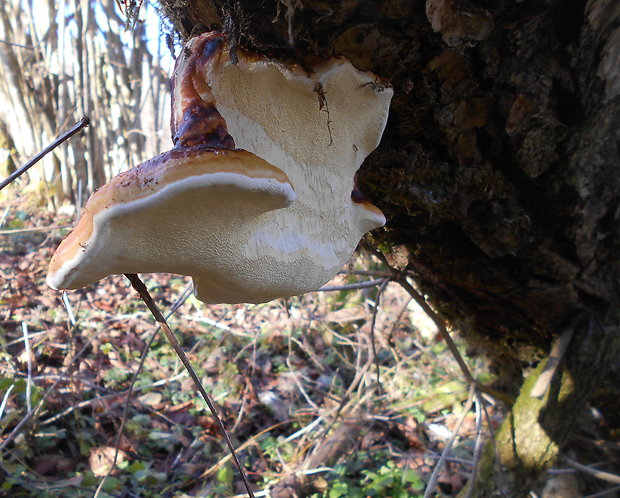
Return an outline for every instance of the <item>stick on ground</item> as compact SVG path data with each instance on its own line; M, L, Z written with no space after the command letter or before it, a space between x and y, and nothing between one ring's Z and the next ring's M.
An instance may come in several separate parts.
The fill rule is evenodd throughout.
M124 274L130 281L133 287L138 293L159 324L161 329L170 343L192 379L201 395L207 404L219 427L230 451L234 462L243 480L247 492L250 497L254 498L254 494L251 490L249 482L238 458L227 431L217 412L216 406L204 389L201 382L197 376L183 350L168 325L164 317L155 304L142 280L135 274Z
M46 155L58 146L70 138L84 128L90 124L90 119L85 116L69 130L58 137L54 141L21 167L11 174L10 176L0 183L0 190L1 190L19 177L38 162Z

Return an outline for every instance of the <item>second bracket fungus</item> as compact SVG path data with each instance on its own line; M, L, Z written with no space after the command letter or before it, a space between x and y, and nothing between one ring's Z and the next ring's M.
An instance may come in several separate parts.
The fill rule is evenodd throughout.
M207 303L256 303L316 290L335 275L348 260L365 233L386 223L380 210L355 193L355 174L365 157L378 146L387 118L392 89L377 84L374 75L358 71L345 59L335 57L309 72L237 50L234 63L224 34L207 33L189 40L178 59L172 81L173 90L172 129L174 148L114 178L90 198L74 231L63 241L51 260L47 283L55 289L73 289L85 286L113 273L167 272L193 276L197 298Z

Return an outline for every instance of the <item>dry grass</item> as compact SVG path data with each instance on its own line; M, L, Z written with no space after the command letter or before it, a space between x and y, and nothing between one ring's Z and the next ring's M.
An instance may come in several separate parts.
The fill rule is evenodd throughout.
M272 496L283 496L287 485L303 496L420 496L467 398L468 385L427 318L410 303L409 295L394 282L381 286L314 293L260 305L205 306L191 297L169 320L206 388L215 399L256 491L269 489ZM3 491L25 496L91 496L109 465L132 374L154 329L153 320L123 278L110 277L86 289L68 293L64 307L60 295L44 286L47 263L62 231L2 234L0 321L0 377ZM229 496L244 492L214 422L166 340L157 336L150 348L132 400L119 447L119 466L103 488L109 496ZM443 494L453 495L461 489L471 469L476 427L474 410L466 413L459 437L438 482ZM164 311L184 292L189 279L166 275L145 275L146 284ZM2 229L17 229L71 223L45 214L20 213L17 202L9 206ZM373 258L359 256L350 264L349 271L385 272ZM352 273L339 276L331 285L342 285L375 278Z

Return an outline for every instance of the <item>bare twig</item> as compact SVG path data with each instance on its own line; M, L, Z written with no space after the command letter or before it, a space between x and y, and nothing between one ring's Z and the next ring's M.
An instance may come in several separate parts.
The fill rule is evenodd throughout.
M424 498L432 498L439 476L439 474L444 464L446 459L449 455L453 444L467 415L471 409L475 397L476 389L475 383L471 383L468 398L464 407L463 412L458 420L457 425L450 438L441 456L434 469L424 494Z
M492 435L494 438L492 427L480 391L486 391L510 405L510 400L506 400L506 397L492 389L480 385L471 372L451 337L443 321L428 304L422 295L409 283L405 272L400 272L391 266L383 254L369 246L370 251L376 255L393 273L392 279L402 286L435 324L439 332L462 372L466 380L470 385L470 392L465 410L458 426L459 428L466 414L470 410L474 397L477 401L477 427L478 435L476 443L476 449L478 455L474 460L475 465L472 474L471 483L467 493L472 492L475 479L476 466L482 446L481 439L481 428L482 418L480 410L484 411L487 418ZM425 498L433 492L439 472L454 440L458 432L457 428L435 469L425 493Z
M10 46L11 46L32 50L34 50L39 44L35 46L16 43L11 42L4 40L0 40L0 43Z
M73 309L69 300L67 292L64 289L61 293L62 297L61 297L63 305L64 306L66 310L68 315L69 321L72 327L75 327L77 323Z
M370 336L374 362L376 373L376 382L379 389L381 389L380 378L380 369L379 362L376 345L375 335L375 331L376 319L380 303L381 297L386 288L389 281L388 279L385 279L381 285L377 293L373 310L370 328Z
M28 328L27 324L24 320L22 323L22 327L24 343L24 350L26 355L27 367L26 395L26 400L27 412L32 411L32 402L31 398L32 386L32 363L30 346L30 342L28 334Z
M473 377L467 365L447 330L444 322L434 311L428 304L426 301L406 279L401 279L397 281L410 295L433 321L437 327L444 341L451 352L468 383L477 385L476 381Z
M54 415L51 417L40 422L41 426L50 424L67 415L79 409L99 402L105 399L124 397L128 397L129 389L119 392L115 392L98 396L93 398L82 401L69 407L63 411ZM168 378L160 380L145 386L134 387L133 392L134 393L151 389L180 379L184 377L187 373L183 372ZM153 336L157 333L157 329L153 335Z
M291 345L293 341L290 332L288 342L288 354L286 359L286 363L289 369L291 375L291 379L293 380L299 391L309 405L312 406L317 412L321 411L319 407L311 398L302 385L296 372L297 369L291 364L292 349Z
M106 473L100 482L94 495L94 498L97 498L103 488L105 482L111 474L117 463L120 446L120 440L128 416L129 408L136 383L152 344L156 336L158 330L156 327L151 334L147 343L142 352L138 366L133 374L129 388L127 391L126 400L124 407L120 426L117 432L114 446L115 450L112 461ZM191 286L188 286L183 293L172 306L164 321L177 311L187 299L191 293Z
M345 270L338 272L338 275L351 275L370 276L386 278L391 278L395 276L395 273L391 271L384 271L362 270Z
M96 333L93 337L89 339L79 352L73 357L56 382L49 387L45 392L34 409L25 415L15 427L11 433L6 437L0 446L0 451L4 450L8 445L19 433L25 424L37 414L47 400L47 399L65 377L76 360L82 356L89 348L93 339L99 335L104 330L102 329Z
M248 447L258 444L258 440L264 435L267 434L277 428L289 424L291 424L298 421L292 419L288 419L274 424L254 435L243 443L237 448L241 451ZM232 458L232 453L227 454L209 468L204 471L197 479L204 479L212 475ZM260 495L255 493L255 497Z
M46 491L53 491L57 490L61 492L66 490L65 488L69 486L75 489L79 489L85 491L89 491L88 488L82 486L73 478L64 479L50 483L42 480L30 481L25 480L17 476L7 468L0 459L0 471L16 483L25 488L32 491L31 496L41 496ZM51 493L57 495L59 493Z
M466 498L471 498L474 493L476 478L481 455L483 447L482 428L483 412L482 398L477 391L476 396L475 410L476 414L476 437L473 456L473 467L471 472L471 476L467 485L468 486ZM489 426L491 426L490 421L489 422Z
M580 471L588 474L598 479L602 480L616 484L620 484L620 476L618 475L599 470L582 464L566 456L564 458L569 465L574 468Z
M4 210L2 214L2 216L0 216L0 226L1 228L4 224L9 213L11 207L9 204Z
M197 376L183 350L167 324L165 319L153 301L146 287L140 278L135 274L125 274L131 283L153 315L181 361L195 384L198 390L208 406L216 421L221 431L227 445L230 451L234 462L243 480L246 490L251 498L254 498L248 479L238 458L227 431L219 416L215 405L208 394L204 389L200 380Z
M84 115L80 121L69 130L58 137L54 141L21 167L14 172L6 179L0 183L0 190L1 190L19 177L38 162L46 155L71 137L90 124L90 119Z
M445 342L451 352L468 383L475 383L478 390L490 395L510 406L514 403L514 399L507 395L487 386L480 385L473 377L468 367L446 328L444 321L438 315L428 304L422 295L411 285L407 279L407 270L399 271L391 266L384 255L371 246L366 245L366 248L385 264L392 272L392 280L400 284L418 304L427 315L435 324L442 338Z
M333 291L352 290L365 288L377 286L382 284L388 280L384 278L373 280L337 286L322 287L318 289L314 292L326 292Z
M446 456L445 461L457 463L462 465L473 466L475 462L465 459L456 457ZM423 454L424 458L428 458L438 460L441 458L441 455L431 452L427 452ZM401 455L406 456L406 454L404 453Z
M2 401L0 405L0 419L1 419L8 400L11 392L14 388L16 384L12 384L8 389L4 396Z
M288 473L288 475L269 488L270 496L308 496L315 488L307 476L327 470L332 470L329 466L333 465L343 454L351 450L355 445L366 422L363 418L355 418L344 422L327 437L318 442L302 464L299 469Z
M0 230L0 235L10 235L24 233L45 231L49 231L65 229L72 229L74 225L66 225L62 226L40 227L27 228L17 229L10 229Z
M127 391L126 399L123 410L120 426L117 432L114 444L115 452L106 473L101 480L94 494L93 498L97 498L99 495L106 481L109 477L116 466L118 458L120 446L120 441L128 415L136 381L142 369L144 362L156 335L158 329L155 329L151 334L150 338L143 350L142 353L139 364L132 377L129 388Z

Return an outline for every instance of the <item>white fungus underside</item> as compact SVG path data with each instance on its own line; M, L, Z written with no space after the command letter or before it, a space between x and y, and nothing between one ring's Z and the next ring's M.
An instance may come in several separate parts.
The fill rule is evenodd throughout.
M253 238L244 246L243 258L254 260L262 254L269 253L290 271L293 279L304 273L305 291L314 290L330 280L349 259L365 232L385 224L382 213L351 201L355 173L367 155L377 146L385 124L391 91L379 96L367 85L369 78L351 67L335 66L320 75L330 111L329 115L319 108L317 95L313 90L315 82L308 78L283 74L280 67L261 64L251 65L253 88L242 88L238 82L245 77L241 63L237 66L227 65L219 72L219 78L210 82L219 110L238 146L252 152L285 172L296 190L297 198L288 208L270 213L265 218L268 222L258 226ZM349 72L345 86L334 88L329 80L343 72ZM381 108L381 112L367 108L373 104ZM351 110L351 97L358 102ZM279 88L279 92L269 92L269 88Z
M279 230L268 230L273 214L295 200L295 194L290 185L267 179L254 179L231 173L217 173L188 178L166 187L151 196L112 207L94 216L94 235L84 249L72 260L65 263L59 272L48 275L48 284L55 288L81 288L109 274L124 273L170 272L192 276L197 283L198 297L208 302L261 302L282 295L292 295L306 291L307 284L320 286L324 279L324 270L316 266L316 248L292 229L287 236L279 236ZM245 246L259 237L266 241L262 251L254 251ZM290 255L290 264L283 263L277 255L284 253ZM255 254L249 258L241 258L239 249ZM79 278L73 277L79 264ZM209 292L200 292L205 287Z
M240 56L239 65L231 65L226 56L206 75L218 107L238 147L248 150L285 172L293 186L266 179L259 180L223 173L189 178L146 198L108 209L95 217L96 234L86 249L54 275L48 276L48 284L55 288L80 288L112 273L168 272L193 276L197 298L207 303L258 303L315 290L331 279L348 260L365 232L385 224L385 218L377 209L351 201L355 173L367 155L377 147L386 123L392 90L377 88L371 75L360 72L342 60L331 61L311 76L263 61L249 63ZM82 265L79 279L72 276L77 265ZM115 264L103 265L103 260L116 260Z

